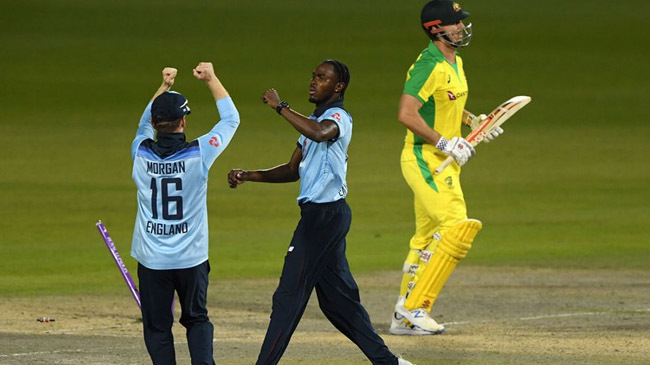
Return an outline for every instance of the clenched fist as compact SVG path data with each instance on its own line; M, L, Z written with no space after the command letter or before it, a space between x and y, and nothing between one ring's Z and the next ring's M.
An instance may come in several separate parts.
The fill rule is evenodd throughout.
M163 79L163 83L167 88L171 88L173 86L177 73L177 69L170 67L165 67L162 72Z
M213 66L211 62L200 62L193 70L193 74L197 79L205 82L209 82L217 78L216 77Z
M274 109L278 106L281 101L279 95L275 89L271 88L266 91L262 96L262 101L273 109Z
M234 188L233 189L247 181L249 174L248 172L240 169L234 169L229 172L228 177L228 181L230 188Z

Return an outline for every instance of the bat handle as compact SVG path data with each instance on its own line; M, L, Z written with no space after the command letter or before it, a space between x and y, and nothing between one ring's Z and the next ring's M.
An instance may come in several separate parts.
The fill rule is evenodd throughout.
M437 175L441 173L446 167L454 161L453 157L448 157L446 160L435 169L434 174Z

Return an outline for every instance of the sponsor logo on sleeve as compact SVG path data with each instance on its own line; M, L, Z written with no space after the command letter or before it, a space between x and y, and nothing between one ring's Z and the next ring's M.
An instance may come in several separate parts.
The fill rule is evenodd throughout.
M213 146L213 147L217 147L221 144L220 143L218 139L217 136L213 136L209 141L209 144Z
M340 113L335 113L330 116L332 118L338 122L342 121L341 120L341 118Z

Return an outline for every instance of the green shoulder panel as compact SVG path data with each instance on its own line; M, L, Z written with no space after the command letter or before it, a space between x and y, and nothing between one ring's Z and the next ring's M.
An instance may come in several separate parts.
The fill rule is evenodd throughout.
M406 81L404 85L403 93L416 97L420 102L425 103L426 101L419 97L420 91L430 76L437 63L434 57L433 58L428 49L425 49L409 69L408 72Z

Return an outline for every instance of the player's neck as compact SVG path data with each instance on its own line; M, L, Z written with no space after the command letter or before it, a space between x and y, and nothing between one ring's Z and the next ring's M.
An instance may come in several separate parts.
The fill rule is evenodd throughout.
M318 109L323 107L337 102L341 100L342 101L341 97L340 99L340 94L336 93L325 100L319 101L314 103L317 110Z
M456 48L454 48L446 44L445 42L441 41L435 41L434 43L436 46L441 52L447 61L451 64L455 64L456 62Z

